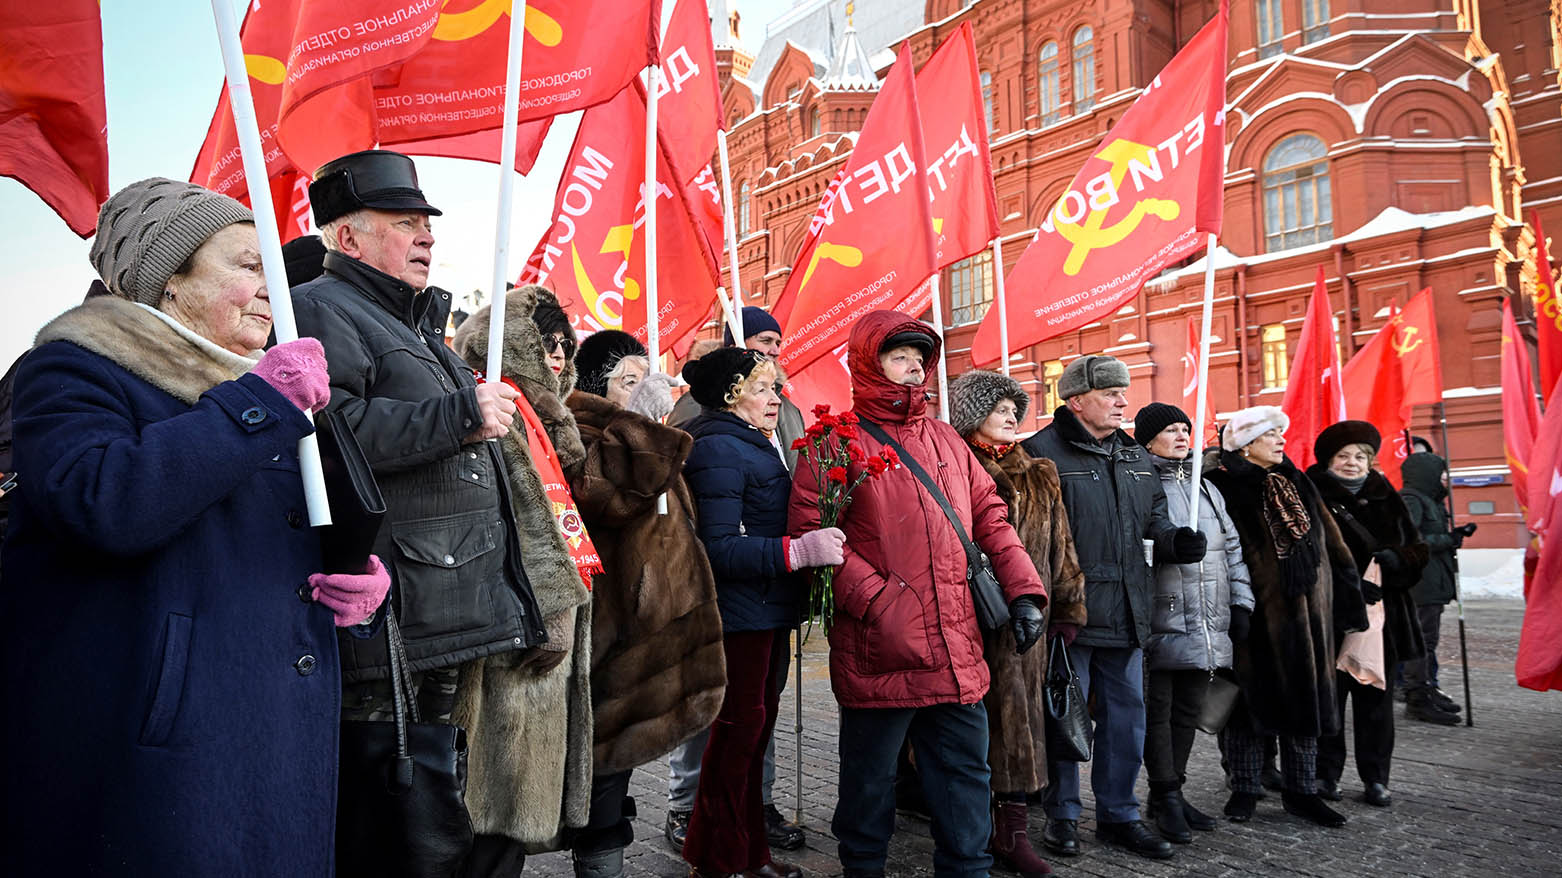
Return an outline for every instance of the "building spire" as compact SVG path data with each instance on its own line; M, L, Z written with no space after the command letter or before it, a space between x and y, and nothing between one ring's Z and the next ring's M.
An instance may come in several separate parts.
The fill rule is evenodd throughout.
M824 87L851 87L874 86L878 84L878 79L853 25L854 3L849 0L845 6L846 18L846 27L833 53L830 64L823 81Z

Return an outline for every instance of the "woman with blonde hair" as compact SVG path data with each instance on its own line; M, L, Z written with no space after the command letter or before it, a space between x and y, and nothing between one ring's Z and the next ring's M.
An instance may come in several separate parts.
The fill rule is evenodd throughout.
M696 502L699 535L715 573L727 668L727 688L702 759L701 779L683 850L695 876L798 876L799 869L771 857L762 798L763 755L775 724L779 701L775 663L786 658L773 644L797 623L804 587L796 570L842 563L844 536L838 528L819 528L789 539L786 518L792 480L774 432L780 406L773 363L755 351L726 346L686 365L684 376L705 412L687 427L695 443L684 474Z

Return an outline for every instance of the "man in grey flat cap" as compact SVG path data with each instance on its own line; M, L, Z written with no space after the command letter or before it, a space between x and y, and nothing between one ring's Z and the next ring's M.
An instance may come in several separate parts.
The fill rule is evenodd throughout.
M1087 622L1066 648L1084 690L1096 703L1091 782L1096 799L1097 839L1157 860L1172 857L1171 845L1142 822L1133 789L1142 763L1146 725L1142 648L1150 633L1153 581L1144 543L1152 540L1155 560L1192 564L1203 558L1206 546L1204 534L1168 520L1166 499L1157 473L1143 448L1121 429L1130 381L1128 367L1114 357L1093 355L1072 361L1061 376L1058 390L1065 403L1054 412L1053 423L1022 444L1033 457L1049 458L1056 464L1079 563L1085 575ZM1081 810L1078 762L1049 761L1045 806L1048 818L1042 840L1049 850L1064 857L1080 854L1077 825Z
M424 199L411 158L393 151L373 150L342 156L319 169L308 193L324 246L323 275L294 291L299 333L320 339L329 362L332 410L339 411L354 431L384 495L388 513L374 549L394 575L394 601L423 718L444 721L452 711L459 663L489 655L533 647L547 640L533 592L522 566L505 465L495 444L483 440L505 435L514 416L517 392L501 382L477 384L466 364L443 342L451 295L427 284L434 240L429 219L441 213ZM351 720L388 719L391 702L384 638L342 637L343 716Z

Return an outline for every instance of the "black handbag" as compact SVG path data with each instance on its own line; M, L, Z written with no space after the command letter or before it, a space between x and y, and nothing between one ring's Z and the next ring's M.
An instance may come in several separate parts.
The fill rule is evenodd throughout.
M1044 689L1046 745L1048 760L1080 762L1089 761L1092 755L1092 729L1085 698L1063 638L1055 637L1050 640L1048 666Z
M322 570L328 573L360 573L364 571L386 514L386 506L370 466L352 430L340 413L326 409L315 416L316 433L327 494L333 522L321 530Z
M459 874L473 845L474 832L464 801L467 766L466 730L450 724L420 723L395 613L387 610L384 623L389 652L394 721L344 721L341 728L336 833L336 875L340 878L438 878Z
M1238 683L1229 676L1229 672L1214 672L1210 679L1196 724L1197 728L1209 734L1219 734L1226 725L1234 710L1240 691Z
M965 528L940 489L913 457L878 425L861 418L859 424L880 442L894 448L901 461L923 485L945 514L961 541L968 561L966 575L978 623L983 630L995 631L1010 623L1008 604L988 556L975 545L966 533Z

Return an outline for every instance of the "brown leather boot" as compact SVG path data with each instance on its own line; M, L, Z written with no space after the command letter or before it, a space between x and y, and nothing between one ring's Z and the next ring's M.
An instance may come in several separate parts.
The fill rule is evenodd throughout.
M1028 824L1028 805L1023 801L1000 801L995 802L994 815L994 832L991 849L998 868L1019 873L1024 878L1038 878L1053 874L1050 866L1041 859L1032 846L1027 834Z

